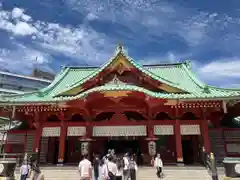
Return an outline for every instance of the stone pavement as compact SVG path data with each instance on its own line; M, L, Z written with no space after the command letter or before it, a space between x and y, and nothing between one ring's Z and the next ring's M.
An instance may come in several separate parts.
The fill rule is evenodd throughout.
M182 167L172 166L168 166L164 167L164 173L165 175L163 179L166 180L211 180L211 179L207 171L204 167L200 167L186 166ZM77 168L72 166L72 167L67 166L65 167L43 167L41 168L47 180L64 180L68 179L70 180L79 179ZM137 180L156 180L156 172L154 168L150 167L140 167L137 173ZM223 174L219 175L219 180L223 180ZM19 169L17 169L16 172L17 176L19 173Z

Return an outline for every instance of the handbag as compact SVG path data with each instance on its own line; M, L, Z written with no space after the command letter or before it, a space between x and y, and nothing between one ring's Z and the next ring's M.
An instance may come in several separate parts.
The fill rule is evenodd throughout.
M108 164L106 164L108 172L108 179L112 179L114 176L114 175L110 170L109 172Z

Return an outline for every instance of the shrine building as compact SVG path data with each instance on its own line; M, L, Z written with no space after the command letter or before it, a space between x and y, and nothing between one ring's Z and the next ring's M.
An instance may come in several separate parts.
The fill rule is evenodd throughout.
M0 117L11 117L22 122L18 127L11 129L7 137L4 149L6 153L12 153L37 152L41 163L48 163L55 164L62 163L69 164L79 162L82 152L105 154L108 149L115 149L116 153L129 152L142 155L144 163L149 163L151 158L157 152L161 153L164 163L196 163L201 161L201 153L203 149L207 152L218 151L223 157L235 149L235 142L230 145L224 139L224 132L234 135L234 130L221 128L221 120L228 111L229 102L234 103L234 108L240 98L240 90L218 88L205 84L198 79L192 70L190 61L171 64L147 65L141 65L127 55L122 46L118 46L113 57L100 67L63 67L61 71L50 85L38 91L14 95L0 95ZM217 135L222 143L222 149L216 149L211 133Z

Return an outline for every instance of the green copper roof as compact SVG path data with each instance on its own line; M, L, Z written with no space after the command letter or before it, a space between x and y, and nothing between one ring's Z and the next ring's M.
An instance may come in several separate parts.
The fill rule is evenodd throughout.
M189 66L189 63L182 63L148 66L143 66L137 63L123 52L118 51L114 57L109 60L106 64L99 68L95 68L67 67L63 68L61 72L57 75L53 82L47 87L38 91L24 94L14 95L0 96L0 103L4 104L7 103L53 103L86 97L89 94L93 92L119 90L117 91L126 90L130 90L134 91L143 92L148 95L154 97L158 98L177 99L211 99L240 98L240 90L218 88L206 85L199 80L192 71ZM115 60L118 53L122 53L122 54L130 63L147 76L173 87L177 88L187 93L173 93L153 92L144 88L133 85L127 84L117 85L111 84L107 84L87 90L75 96L60 96L60 94L73 88L80 86L84 83L90 79L95 77L101 72L110 64Z

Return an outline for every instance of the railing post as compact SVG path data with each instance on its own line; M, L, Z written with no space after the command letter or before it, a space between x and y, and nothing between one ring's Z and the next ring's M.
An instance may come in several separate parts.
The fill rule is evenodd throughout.
M216 164L215 158L213 153L210 153L210 160L211 168L212 176L212 180L219 180L218 177L217 169Z

